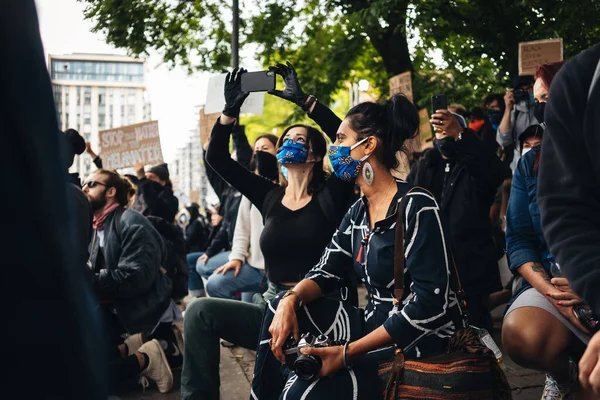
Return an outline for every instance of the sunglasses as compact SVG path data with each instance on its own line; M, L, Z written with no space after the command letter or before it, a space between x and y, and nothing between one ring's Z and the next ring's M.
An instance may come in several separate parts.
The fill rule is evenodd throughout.
M99 185L101 185L107 187L107 185L101 182L95 181L88 181L90 182L86 182L83 186L84 187L88 186L89 188L93 188Z

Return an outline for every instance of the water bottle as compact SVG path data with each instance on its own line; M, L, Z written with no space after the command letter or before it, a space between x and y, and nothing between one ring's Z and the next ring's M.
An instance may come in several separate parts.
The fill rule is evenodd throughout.
M550 271L553 278L563 278L564 274L561 269L559 264L556 261L552 255L548 255L547 258L550 264Z
M472 326L470 326L477 331L479 338L484 345L493 352L496 359L499 365L503 369L505 369L505 366L503 362L503 355L497 344L496 344L491 335L486 329L479 328Z

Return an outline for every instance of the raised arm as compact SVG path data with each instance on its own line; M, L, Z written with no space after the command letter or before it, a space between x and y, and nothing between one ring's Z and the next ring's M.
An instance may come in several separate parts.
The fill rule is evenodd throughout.
M86 151L90 156L91 157L93 162L98 169L102 169L103 165L102 159L92 150L90 142L86 142Z
M235 126L232 132L233 143L237 158L238 163L242 165L243 167L248 168L252 157L253 150L250 144L243 128L239 125L235 125Z
M309 117L315 121L330 139L333 143L336 139L337 131L342 121L337 115L326 106L318 102L316 98L305 94L300 85L295 69L291 63L287 62L286 65L280 64L268 68L282 77L286 86L283 91L273 90L268 92L271 94L296 104L308 113Z
M206 154L206 161L221 177L246 197L262 212L262 207L267 193L278 186L268 180L253 173L231 158L229 151L229 139L243 103L248 94L241 92L241 75L244 70L235 70L227 76L225 87L226 106L222 114L213 127L209 144Z
M514 114L513 110L514 104L514 96L513 89L508 89L504 97L506 107L504 114L497 131L497 141L500 146L505 147L513 144L512 129L514 122Z

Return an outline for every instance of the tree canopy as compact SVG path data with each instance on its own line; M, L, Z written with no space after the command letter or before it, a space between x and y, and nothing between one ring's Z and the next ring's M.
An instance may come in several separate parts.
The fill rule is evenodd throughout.
M288 59L296 66L303 88L327 104L346 82L367 79L381 97L388 96L388 78L406 71L412 71L415 101L419 107L428 106L430 94L442 92L452 101L478 106L487 93L504 90L517 72L518 43L522 41L563 37L565 58L571 57L595 43L600 33L600 2L593 0L416 0L255 0L241 2L240 48L251 48L264 65ZM168 64L186 66L191 70L222 71L230 66L231 18L230 0L78 0L86 4L85 17L93 21L94 31L103 32L108 42L135 55L142 55L157 50Z

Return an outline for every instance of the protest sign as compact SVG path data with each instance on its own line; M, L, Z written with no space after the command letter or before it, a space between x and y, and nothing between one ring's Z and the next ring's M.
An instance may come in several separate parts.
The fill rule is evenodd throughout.
M563 60L563 43L562 39L550 39L546 40L542 40L519 43L519 49L518 53L519 63L519 75L534 75L537 67L543 64L550 63Z
M390 97L397 93L401 93L405 95L411 102L413 101L412 80L410 71L408 71L390 78L389 82L390 90Z
M200 110L200 143L203 145L208 143L210 139L210 134L214 125L221 114L220 112L210 114L206 114L204 108Z
M221 112L225 106L224 89L226 74L221 74L210 77L208 82L207 95L204 111L209 114L214 113ZM241 113L245 113L257 115L262 115L264 106L264 92L255 92L250 94L244 103L241 109Z
M427 109L425 107L419 111L420 135L421 144L424 144L429 141L433 140L433 134Z
M145 165L156 164L163 162L158 125L158 121L152 121L105 130L99 132L100 146L104 169L114 170L133 166L136 162L140 162Z

